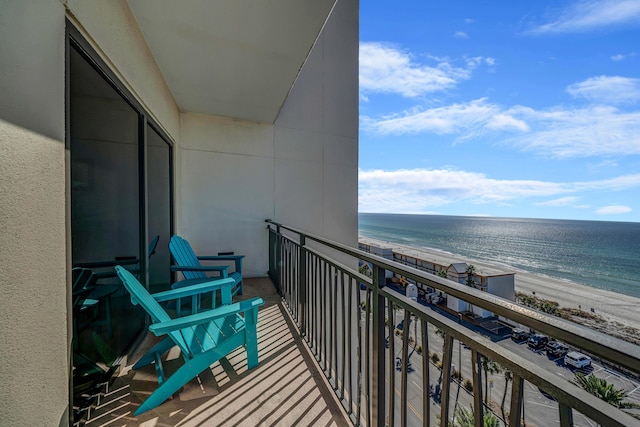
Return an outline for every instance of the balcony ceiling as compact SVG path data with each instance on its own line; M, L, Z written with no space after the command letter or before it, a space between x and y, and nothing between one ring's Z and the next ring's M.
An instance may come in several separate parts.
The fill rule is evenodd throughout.
M226 0L220 1L198 0L128 0L129 5L150 48L181 111L201 113L260 122L273 123L336 0Z

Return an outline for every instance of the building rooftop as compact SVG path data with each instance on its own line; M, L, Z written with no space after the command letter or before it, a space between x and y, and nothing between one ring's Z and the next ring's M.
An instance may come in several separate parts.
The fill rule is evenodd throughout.
M475 269L474 274L477 276L495 276L514 275L515 271L490 265L482 264L478 264L473 260L468 259L452 254L428 248L420 249L404 245L386 242L382 242L374 239L369 239L365 237L359 236L359 243L371 246L377 246L386 249L390 249L395 252L442 266L447 267L453 264L465 263L474 265Z

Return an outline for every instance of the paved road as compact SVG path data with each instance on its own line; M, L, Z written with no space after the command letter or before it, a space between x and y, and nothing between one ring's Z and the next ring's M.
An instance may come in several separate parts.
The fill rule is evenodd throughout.
M524 418L528 426L550 426L559 425L557 402L534 386L525 382L524 401ZM564 378L569 381L573 380L576 371L564 366L563 358L551 359L542 351L534 351L527 346L526 342L516 343L507 336L498 342L511 351ZM408 376L408 425L422 426L422 356L414 352L410 356L409 362L412 369ZM636 381L594 362L592 368L581 372L587 374L592 373L629 392L629 400L640 404L640 384ZM453 350L453 363L461 372L464 379L471 379L471 351L455 342ZM505 392L505 378L501 373L488 376L493 383L489 393L491 400L498 403L495 406L500 416L500 403ZM442 339L432 327L429 332L429 351L442 354ZM596 423L574 411L574 426L595 427ZM472 396L462 387L459 393L459 404L468 408L472 402ZM430 380L433 385L437 384L441 371L430 363ZM401 358L401 337L394 336L395 350L394 358ZM454 382L451 391L451 403L450 414L453 414L453 407L458 387ZM399 405L400 387L400 371L396 371L396 382L397 406ZM435 414L439 414L441 408L431 400L433 418L431 423L435 423ZM511 384L508 385L504 407L508 411ZM402 319L402 312L397 310L395 322L396 326ZM414 336L414 326L412 322L409 327L410 335ZM396 422L399 422L399 414L396 414ZM418 337L422 335L418 327Z

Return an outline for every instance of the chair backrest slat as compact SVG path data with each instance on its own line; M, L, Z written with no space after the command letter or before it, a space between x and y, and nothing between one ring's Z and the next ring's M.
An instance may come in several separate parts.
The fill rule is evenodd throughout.
M170 239L170 244L169 244L171 252L177 264L181 266L199 266L201 265L189 242L179 236L175 235ZM182 273L185 279L206 279L207 277L206 273L202 271L183 271Z
M153 324L171 320L171 318L155 299L154 299L131 273L121 266L116 266L115 268L118 275L122 281L125 287L131 296L131 300L133 304L139 304L150 316ZM169 334L177 345L180 347L184 354L189 354L189 348L180 332L170 332Z

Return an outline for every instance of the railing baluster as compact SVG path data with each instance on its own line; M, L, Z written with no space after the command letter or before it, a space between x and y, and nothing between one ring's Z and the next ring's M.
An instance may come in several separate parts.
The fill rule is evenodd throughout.
M306 336L306 330L307 326L305 320L306 313L307 295L306 291L307 289L307 251L305 237L303 234L300 238L300 244L298 254L298 284L299 294L298 299L300 315L300 329L302 336Z
M366 392L365 396L366 406L366 415L367 425L370 426L372 422L371 419L372 391L372 377L371 356L372 350L371 343L372 329L371 322L372 300L372 291L368 289L366 293L365 320L365 376Z
M317 360L319 360L319 352L318 345L319 339L318 334L319 318L319 310L317 310L318 304L318 298L319 286L316 285L319 283L318 276L318 263L319 261L317 255L313 254L312 257L312 267L313 281L315 285L312 292L313 305L316 309L313 314L313 321L311 322L313 325L313 346L314 354Z
M353 298L353 283L355 279L349 277L348 290L348 313L349 325L347 342L350 350L353 349L353 340L352 331L354 327L353 320L352 302ZM352 380L353 376L353 367L352 361L353 357L351 352L349 352L348 359L348 376L349 410L350 414L353 410L353 396L354 392ZM359 285L356 280L356 292L359 292ZM355 324L359 331L359 317L358 320ZM359 346L356 350L359 351Z
M356 294L357 295L358 309L358 320L357 337L358 341L357 358L357 389L358 387L356 398L357 404L356 406L357 412L356 416L357 424L360 424L363 388L363 373L362 366L363 364L362 360L363 356L362 339L362 311L360 291L358 290ZM369 392L368 387L368 380L366 380L366 387L367 393ZM366 324L368 328L368 321ZM368 368L368 363L366 367Z
M275 261L276 267L277 280L281 287L282 285L282 273L283 269L282 260L282 240L281 229L279 225L276 228L276 233L277 237L276 242L276 259Z
M483 420L484 414L481 369L480 370L481 362L480 354L476 350L472 350L471 354L473 390L474 400L475 427L483 427L484 423Z
M327 266L326 260L321 259L321 279L320 284L321 300L320 307L321 319L320 340L321 338L320 347L321 365L326 374L327 366L327 354L326 350L327 346L327 317L326 288Z
M422 348L422 358L423 380L422 384L423 392L423 426L428 427L430 424L431 413L430 394L431 387L430 386L430 376L429 353L428 324L425 320L421 320L421 330L422 338L421 342Z
M336 305L337 301L334 297L335 267L329 266L328 288L329 296L329 333L328 360L329 362L328 367L329 375L334 376L334 363L337 363L337 356L334 360L334 355L336 348L336 336L335 327L337 318L336 315Z
M389 357L388 359L389 381L390 385L388 411L389 425L393 425L395 417L395 394L394 390L396 382L395 373L394 357L395 355L395 319L393 303L391 301L387 301L388 329L388 337L389 349L388 353Z
M345 272L341 272L340 276L341 292L341 304L342 322L341 327L342 335L341 372L340 378L341 380L340 397L341 401L345 399L345 383L346 361L347 354L346 350L347 344L346 338L347 334L347 325L346 321L347 311L345 305L346 296L345 295Z
M384 360L385 356L384 345L384 336L385 330L384 317L385 297L378 292L385 282L385 271L377 266L374 266L373 297L371 308L371 312L373 316L373 328L372 333L373 341L372 354L373 358L372 385L372 400L371 404L373 411L373 423L378 426L384 427L385 423L385 371Z
M334 382L336 391L338 388L338 375L339 371L338 358L338 316L343 317L345 312L338 314L338 268L334 266L334 273L332 277L333 300L332 304L333 310L332 324L333 330L333 360L334 376L335 380Z
M314 308L312 300L313 290L314 284L313 280L312 259L313 254L307 251L305 259L306 280L307 282L306 293L307 309L306 313L307 333L306 339L309 340L309 337L312 337L313 327L313 310Z
M560 427L573 427L573 412L571 408L565 404L559 403L559 411Z
M329 270L329 344L329 371L331 376L334 377L334 371L337 375L338 369L337 370L338 358L334 358L337 346L336 324L338 312L336 305L335 291L337 288L335 267L330 265ZM337 388L338 383L335 383L335 387Z
M444 349L442 363L442 376L441 399L441 424L448 425L449 417L449 411L451 380L451 372L453 341L453 336L445 333L444 342Z
M521 425L522 411L524 387L524 380L518 375L514 373L513 378L511 396L510 410L509 419L509 427L520 427Z
M401 426L407 426L407 388L408 362L409 364L408 355L409 333L409 323L410 315L409 311L405 308L404 313L402 339L401 382L401 391L400 416ZM391 393L395 392L392 388Z

